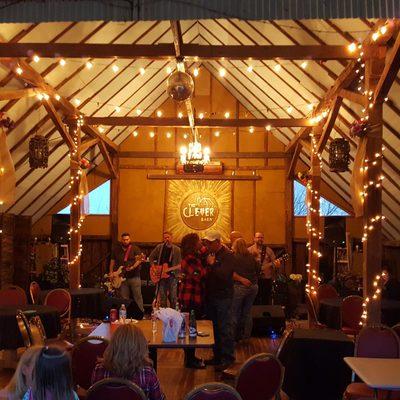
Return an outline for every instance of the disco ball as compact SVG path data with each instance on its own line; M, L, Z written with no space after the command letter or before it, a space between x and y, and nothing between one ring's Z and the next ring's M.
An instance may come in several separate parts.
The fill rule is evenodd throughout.
M167 94L174 100L178 102L184 101L188 99L192 96L194 89L194 82L192 76L185 72L177 71L169 75L167 82Z

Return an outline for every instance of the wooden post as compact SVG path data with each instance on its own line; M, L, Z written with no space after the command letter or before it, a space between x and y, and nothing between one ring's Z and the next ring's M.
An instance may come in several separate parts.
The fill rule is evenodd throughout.
M368 119L369 129L366 136L366 149L363 167L364 180L364 189L365 193L363 205L363 219L364 231L367 236L364 236L363 249L363 289L364 297L372 298L376 289L373 285L376 275L380 274L382 261L382 218L375 218L382 215L382 184L381 180L382 174L382 102L378 100L380 102L375 103L371 109L367 105L368 113ZM365 62L366 90L369 92L374 90L384 68L384 61L371 59ZM368 324L375 324L380 323L381 319L380 306L380 301L379 296L373 301L368 302Z
M310 167L311 178L307 186L307 193L306 197L307 205L307 221L308 243L308 267L309 271L308 282L311 296L315 296L318 285L319 269L319 261L320 253L319 244L321 236L320 230L320 196L321 174L321 157L317 150L317 145L322 131L322 127L315 127L310 135L311 137L311 169Z
M78 118L74 118L68 121L68 127L69 133L75 146L70 151L70 185L71 201L70 224L70 258L69 267L70 289L77 289L80 285L80 265L81 241L80 226L82 222L81 217L81 204L82 200L80 194L80 184L81 174L80 165L81 153L80 149L81 137L81 131L80 126L78 123Z
M285 158L285 179L286 177L285 186L285 240L287 252L292 256L286 261L286 274L291 274L292 272L293 239L294 233L294 207L293 203L294 199L294 189L293 187L294 183L292 178L288 176L291 163L291 158Z
M119 192L120 178L119 163L119 159L118 155L112 155L112 162L114 169L117 175L111 179L111 198L110 211L111 233L111 239L113 247L117 243L118 239L118 217L119 219L118 210Z

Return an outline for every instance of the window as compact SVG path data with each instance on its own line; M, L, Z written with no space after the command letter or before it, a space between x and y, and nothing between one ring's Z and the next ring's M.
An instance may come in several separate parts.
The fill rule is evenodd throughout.
M109 180L104 183L92 191L89 192L89 215L110 215L110 182ZM70 206L66 207L57 214L70 214Z
M307 216L306 193L306 187L300 183L294 180L294 216ZM348 216L349 214L337 206L325 199L326 198L321 197L320 202L320 212L321 216Z

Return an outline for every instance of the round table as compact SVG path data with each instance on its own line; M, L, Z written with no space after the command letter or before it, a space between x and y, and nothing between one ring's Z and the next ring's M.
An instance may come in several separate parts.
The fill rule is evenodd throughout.
M103 305L105 298L104 290L100 288L79 288L77 289L65 289L70 293L72 302L71 307L71 318L80 318L103 319ZM50 290L46 290L40 292L39 298L39 302L43 303L47 294L51 291Z
M338 297L336 298L324 299L320 301L319 312L319 318L320 322L326 325L330 328L337 329L341 329L341 310L343 298ZM392 326L400 322L400 301L394 300L382 299L381 302L382 319L382 323L387 325Z
M41 319L45 329L46 335L49 338L55 338L61 331L61 326L59 313L57 309L51 306L39 305L22 305L18 306L0 306L0 350L14 350L25 345L19 330L16 318L17 310L21 310L29 316L38 315Z

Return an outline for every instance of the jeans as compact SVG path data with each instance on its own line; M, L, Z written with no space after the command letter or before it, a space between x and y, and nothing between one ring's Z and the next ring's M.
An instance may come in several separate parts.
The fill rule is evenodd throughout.
M207 300L207 312L208 318L213 322L215 344L214 347L214 358L223 363L231 363L235 360L234 349L234 342L232 334L232 321L231 314L232 298L224 298L222 299L215 298Z
M167 296L169 301L170 305L171 308L175 309L176 304L177 300L177 286L178 282L176 278L173 276L168 277L170 278L162 279L160 280L159 284L160 306L163 307L167 307Z
M235 340L247 339L251 337L252 323L251 308L257 295L258 289L258 284L252 284L251 286L247 287L241 284L234 284L234 295L232 303L232 325L233 333Z
M126 299L130 299L130 291L132 294L133 298L141 312L144 312L143 300L141 290L141 281L140 277L132 277L134 278L129 278L124 281L121 286L120 291L122 297Z

